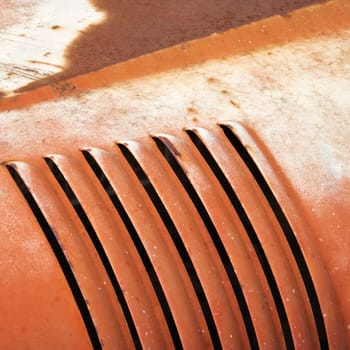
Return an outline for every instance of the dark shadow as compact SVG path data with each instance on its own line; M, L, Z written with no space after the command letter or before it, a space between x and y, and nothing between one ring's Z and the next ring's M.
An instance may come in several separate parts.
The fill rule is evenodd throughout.
M88 26L66 49L66 66L63 72L47 78L32 83L21 89L23 91L62 79L93 71L112 64L128 60L132 58L183 42L207 36L213 33L220 32L278 14L285 15L292 10L318 3L324 2L319 0L220 0L216 1L204 0L144 0L90 0L97 10L105 12L106 17L103 23Z

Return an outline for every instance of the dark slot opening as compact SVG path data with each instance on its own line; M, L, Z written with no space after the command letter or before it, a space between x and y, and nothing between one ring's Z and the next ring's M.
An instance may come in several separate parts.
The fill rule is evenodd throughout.
M95 247L107 273L110 279L122 309L135 345L135 349L142 349L141 343L133 320L122 290L114 273L113 268L99 239L88 217L78 199L66 179L52 159L46 157L45 160L53 174L68 198L88 233Z
M139 254L143 262L152 284L160 304L168 326L175 348L181 350L183 348L179 334L172 314L161 284L155 270L144 246L133 224L121 202L108 179L101 168L91 154L87 151L82 151L83 155L108 195L111 201L121 218L132 239Z
M236 296L247 332L251 347L251 349L259 349L259 346L253 324L245 298L242 289L227 252L220 238L219 234L206 209L193 186L189 180L170 149L164 144L160 138L154 137L154 141L165 158L184 187L190 197L207 229L216 248L220 256L234 292Z
M291 331L286 312L276 281L263 248L259 240L256 232L247 214L235 192L222 170L208 149L196 134L196 133L188 129L187 132L192 141L208 164L220 183L238 215L251 241L270 287L276 307L282 328L285 340L286 348L291 350L294 349L294 345Z
M320 305L316 290L312 280L311 274L309 270L301 249L296 238L292 228L288 220L274 194L254 160L239 139L230 128L224 125L220 125L226 136L243 160L254 177L256 181L262 190L274 213L284 233L288 243L291 249L305 285L315 320L316 327L319 339L321 349L328 350L329 346L326 329Z
M215 349L221 349L222 348L218 334L212 314L210 310L210 307L198 276L192 261L187 251L179 233L174 223L166 209L162 201L148 177L130 151L122 144L118 144L119 148L141 182L153 203L160 216L170 235L180 255L191 281L201 306L208 328Z
M14 166L9 165L6 167L19 188L31 209L46 237L56 257L72 293L83 320L91 342L93 349L102 350L102 346L95 326L82 293L70 265L68 258L66 257L57 237L54 228L49 224L30 191L23 180L17 172Z

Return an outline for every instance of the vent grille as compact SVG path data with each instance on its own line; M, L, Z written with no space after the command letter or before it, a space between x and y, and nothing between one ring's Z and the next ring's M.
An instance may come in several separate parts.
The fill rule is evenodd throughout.
M313 264L310 269L305 252L275 192L284 191L280 174L265 170L276 168L270 155L249 130L236 123L228 123L211 129L189 128L179 136L155 135L146 140L118 142L113 151L91 148L68 155L50 155L35 162L8 162L7 168L29 205L47 238L61 266L80 311L94 348L141 348L290 349L328 349L326 326L322 313L320 297L314 282L320 273Z

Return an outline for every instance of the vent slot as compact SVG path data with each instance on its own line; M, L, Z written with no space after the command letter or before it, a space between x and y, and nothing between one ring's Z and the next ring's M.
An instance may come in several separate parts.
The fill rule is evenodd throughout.
M172 314L167 300L161 284L155 270L144 246L132 222L112 186L99 165L93 157L88 151L82 151L83 155L108 195L113 205L117 211L130 235L131 238L141 258L146 269L161 306L164 315L175 347L177 349L183 349L180 337Z
M205 145L194 132L190 130L186 130L186 132L189 136L191 140L203 157L220 183L239 217L250 239L263 269L271 290L278 313L278 314L283 331L286 347L291 350L295 348L294 345L291 331L287 316L277 284L271 268L263 248L253 227L248 216L235 192L229 182L225 175Z
M65 277L70 288L83 320L91 342L93 349L102 350L103 347L99 339L97 331L82 293L72 270L68 257L65 256L63 248L61 247L56 235L54 228L50 226L29 189L16 170L16 165L6 165L7 169L27 202L46 237L55 255Z
M315 287L313 283L311 275L301 249L298 243L292 228L278 201L263 175L259 168L247 150L238 138L230 128L224 125L220 125L224 133L232 145L239 154L252 174L267 200L273 211L280 225L294 257L304 282L311 306L314 317L320 345L322 350L328 350L329 346L326 329L319 301Z
M71 187L53 160L49 158L44 158L47 164L57 181L66 195L81 221L95 247L113 286L115 292L122 309L130 331L136 349L142 349L141 343L133 320L121 288L113 271L113 269L102 245L91 223L79 201Z
M173 221L169 215L163 203L149 179L137 161L128 149L122 144L117 144L126 159L143 185L151 200L159 214L171 237L181 257L200 303L212 340L215 349L221 349L222 347L212 314L210 310L209 304L198 276L190 257L179 234Z
M216 228L196 191L187 177L184 171L178 163L175 156L179 155L175 147L166 140L160 136L152 137L158 148L173 170L177 177L184 187L192 201L210 235L214 245L219 254L227 275L237 299L249 340L252 349L259 349L257 338L251 316L239 281L236 275L227 252L222 241L221 240Z

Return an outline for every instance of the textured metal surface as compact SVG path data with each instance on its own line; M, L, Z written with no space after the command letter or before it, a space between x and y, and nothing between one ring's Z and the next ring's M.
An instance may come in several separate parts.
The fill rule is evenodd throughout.
M62 267L69 276L67 279L71 282L71 290L77 283L79 291L81 311L90 332L90 337L94 344L99 343L99 339L109 347L115 346L130 347L131 339L122 310L114 294L112 284L87 234L82 225L77 219L67 201L57 193L57 188L45 175L45 170L36 165L19 162L14 162L9 164L12 173L19 182L21 188L31 206L34 213L49 241L53 241L52 248L64 255L65 263ZM49 190L46 193L45 188ZM30 188L30 191L25 190Z
M5 349L22 349L26 346L33 348L51 348L55 349L70 348L81 348L88 349L92 347L76 303L72 296L71 291L59 264L41 228L10 175L4 167L0 167L0 185L1 209L0 232L1 255L0 272L1 276L0 283L1 316L0 339L1 347Z
M48 155L44 160L7 162L6 166L29 205L58 259L78 306L94 348L129 348L133 346L145 348L211 348L310 349L345 348L345 341L339 316L343 312L338 308L334 290L308 225L288 184L269 152L249 130L236 123L228 123L209 130L204 128L190 128L177 137L162 133L144 141L120 141L112 151L90 148L64 155Z
M349 211L350 203L349 82L350 4L348 0L332 0L286 14L279 8L269 8L268 1L261 5L266 10L282 14L268 18L246 5L258 21L218 34L178 45L94 72L58 82L59 75L48 77L27 88L51 84L11 96L11 89L0 95L0 347L6 349L176 349L348 349L350 345L350 268ZM76 42L80 45L114 24L109 16L102 26L92 28ZM108 56L94 63L95 55L86 57L87 71L102 65L117 53L113 47ZM68 28L61 28L57 21L47 28L62 40ZM0 26L6 27L21 19L7 16ZM186 16L185 25L201 22L200 29L211 30L197 17L193 23ZM152 50L151 40L143 46L133 45L145 53ZM162 48L168 45L166 32L160 32ZM188 31L189 39L201 36L195 31ZM293 9L304 1L287 2ZM226 26L225 19L214 24ZM74 73L67 64L65 73ZM42 0L32 0L34 8ZM4 5L13 9L11 0ZM57 1L44 2L46 7ZM179 32L170 25L171 33Z

